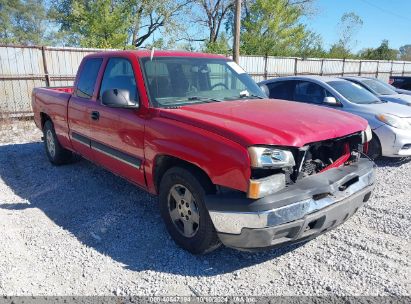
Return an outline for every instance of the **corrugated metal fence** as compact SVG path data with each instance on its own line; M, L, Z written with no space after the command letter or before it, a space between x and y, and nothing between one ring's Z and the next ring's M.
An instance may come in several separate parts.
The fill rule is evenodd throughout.
M102 50L96 49L43 47L35 46L20 46L0 45L0 113L6 113L22 115L31 113L31 92L34 87L49 86L69 86L73 84L77 69L83 57L90 53ZM374 77L387 81L390 75L411 75L411 62L397 61L378 61L342 59L330 59L282 57L240 56L240 65L257 81L275 77L293 75L330 75L334 76L353 75L358 75Z
M31 92L34 87L55 86L72 86L79 65L83 57L91 53L102 50L96 49L72 48L38 47L39 46L20 46L0 45L0 113L6 113L22 115L31 114Z

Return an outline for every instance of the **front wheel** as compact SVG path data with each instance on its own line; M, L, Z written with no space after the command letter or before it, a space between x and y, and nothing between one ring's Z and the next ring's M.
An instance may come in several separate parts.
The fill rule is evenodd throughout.
M382 156L382 151L381 144L378 138L374 133L373 136L370 142L369 143L367 155L372 159L375 160L380 157Z
M194 254L203 254L211 251L217 248L220 244L217 234L204 203L205 190L194 173L190 170L178 167L175 167L168 170L164 175L161 181L159 194L160 212L170 235L177 244L184 249Z
M59 165L64 164L72 160L73 155L71 151L64 149L60 144L57 138L52 122L49 120L44 123L43 131L46 153L50 162L55 165Z

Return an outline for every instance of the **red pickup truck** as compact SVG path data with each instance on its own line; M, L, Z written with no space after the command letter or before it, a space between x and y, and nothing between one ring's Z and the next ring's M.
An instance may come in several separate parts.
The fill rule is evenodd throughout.
M32 103L36 125L43 130L46 153L52 164L59 165L69 162L73 154L77 154L119 175L143 189L159 196L160 211L168 231L177 244L193 253L209 252L221 243L233 248L253 250L308 240L339 225L350 217L370 197L374 182L374 163L361 155L372 135L366 121L356 116L326 108L286 101L266 99L263 92L241 67L229 59L218 55L169 51L119 51L92 54L85 57L80 66L73 88L35 88L32 95Z

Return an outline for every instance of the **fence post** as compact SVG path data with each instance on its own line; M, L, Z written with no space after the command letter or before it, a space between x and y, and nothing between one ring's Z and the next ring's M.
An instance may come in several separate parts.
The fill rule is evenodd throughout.
M297 69L298 59L296 56L295 60L294 71L294 75L297 75L297 71L299 71Z
M393 66L394 62L395 61L391 60L391 65L390 74L390 78L393 74Z
M50 77L48 71L46 56L45 52L46 48L47 47L43 46L41 47L42 55L43 65L45 76L45 80L47 88L48 87L50 86Z
M380 61L377 61L376 75L376 78L378 78L379 72L379 65Z
M343 60L342 71L341 76L344 76L344 72L345 66L346 58L343 58Z
M358 72L358 76L361 76L362 64L362 60L360 60L359 71Z
M323 70L324 62L324 58L322 58L321 62L320 75L323 76Z
M406 64L404 60L403 64L402 75L403 77L405 74L405 68Z
M268 54L266 54L264 58L265 62L264 63L264 80L267 80L268 76L268 66L267 68L268 62Z

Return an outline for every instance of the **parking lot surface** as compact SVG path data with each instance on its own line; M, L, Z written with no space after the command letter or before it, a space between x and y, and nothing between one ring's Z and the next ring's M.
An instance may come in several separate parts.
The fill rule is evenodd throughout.
M103 169L83 160L61 167L53 167L46 158L40 133L31 122L17 123L0 130L0 295L173 295L188 296L231 295L242 296L259 295L411 295L410 263L411 243L411 161L406 159L385 159L378 161L376 188L370 201L342 226L307 243L257 253L241 252L222 247L210 254L203 256L194 256L178 248L167 234L159 214L156 198Z

